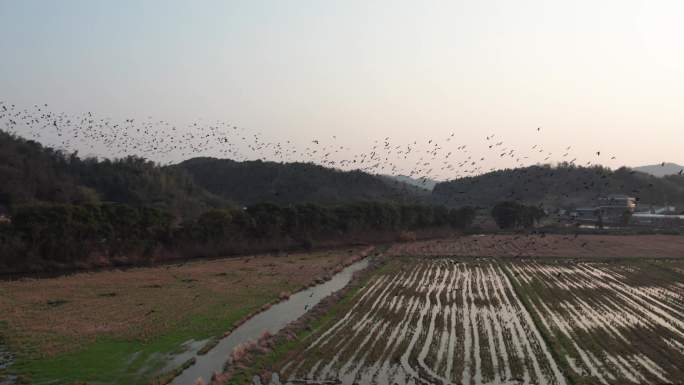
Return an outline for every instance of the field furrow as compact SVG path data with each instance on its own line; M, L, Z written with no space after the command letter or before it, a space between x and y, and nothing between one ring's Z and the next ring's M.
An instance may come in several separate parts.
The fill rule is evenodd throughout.
M464 384L537 384L541 385L590 384L646 384L675 382L684 377L684 304L682 262L658 260L629 263L527 259L513 261L477 258L464 261L449 257L421 258L401 257L391 261L388 268L370 280L345 307L345 311L302 341L302 346L289 353L282 366L284 375L293 380L325 381L338 380L343 384Z

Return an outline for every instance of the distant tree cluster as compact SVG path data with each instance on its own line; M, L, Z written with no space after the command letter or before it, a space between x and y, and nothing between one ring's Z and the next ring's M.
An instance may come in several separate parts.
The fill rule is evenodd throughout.
M234 252L241 247L248 250L256 245L263 245L270 242L277 248L287 245L306 249L310 249L320 242L349 239L362 235L372 238L380 234L398 234L404 231L438 228L466 229L471 225L475 217L475 211L471 208L448 209L444 207L420 205L406 205L384 202L361 202L329 206L311 203L283 206L267 203L251 205L241 209L231 209L209 210L194 220L182 223L173 240L175 250L184 250L183 254L193 256L213 254L218 255Z
M471 208L451 209L440 207L373 202L331 206L308 204L281 206L265 203L238 209L230 208L209 210L195 218L176 225L174 214L155 208L106 203L76 205L72 204L34 204L22 205L14 210L11 222L0 224L0 269L12 270L59 266L69 267L99 263L106 265L121 263L136 264L169 257L193 257L206 255L208 251L218 256L238 250L247 251L269 243L276 246L311 248L317 241L360 233L394 232L444 227L464 229L472 223L476 212Z
M531 228L541 220L546 214L541 207L524 205L513 201L505 201L497 204L491 209L491 214L498 227L502 229L527 228Z
M242 210L212 210L205 213L195 220L182 224L182 234L186 239L205 241L228 238L232 236L238 236L242 238L269 238L287 236L296 238L309 236L320 237L361 231L388 230L413 230L433 227L450 226L456 229L464 229L472 223L476 212L471 208L449 209L439 206L409 205L375 202L363 202L334 206L325 206L311 203L286 206L265 203L249 206Z

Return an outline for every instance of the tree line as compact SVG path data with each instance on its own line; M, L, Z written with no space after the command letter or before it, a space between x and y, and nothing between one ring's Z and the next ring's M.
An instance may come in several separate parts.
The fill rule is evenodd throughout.
M359 234L369 235L436 228L464 229L470 226L476 214L472 208L448 209L441 206L409 205L381 202L361 202L329 206L310 203L284 206L264 203L238 208L211 209L193 219L181 221L174 215L162 209L115 203L72 204L46 203L21 205L14 209L9 222L0 223L0 268L6 271L46 269L57 267L88 267L121 263L136 264L173 258L208 257L255 250L296 247L308 249L327 239L342 239Z
M499 228L506 229L525 228L525 229L534 227L540 220L546 216L546 212L541 208L537 206L527 205L513 201L504 201L496 204L491 211L491 215Z

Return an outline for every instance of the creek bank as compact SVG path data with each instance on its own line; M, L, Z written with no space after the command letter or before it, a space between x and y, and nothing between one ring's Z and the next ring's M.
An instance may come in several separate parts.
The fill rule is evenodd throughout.
M262 358L273 351L277 346L298 340L300 335L311 330L311 324L321 318L348 295L352 291L362 286L368 276L386 262L382 259L375 258L363 269L355 272L347 285L324 298L310 310L294 321L290 323L275 334L262 334L258 339L249 341L236 348L229 359L225 364L223 373L215 373L210 380L210 385L224 385L240 374L242 374L255 364ZM275 379L276 383L280 382L278 374L266 368L259 368L256 376L252 378L252 383L257 384L263 383L268 384ZM292 384L298 381L287 381Z
M257 339L266 332L275 334L292 322L313 309L324 298L348 285L355 272L366 268L370 262L367 257L375 247L370 246L348 261L348 265L335 274L329 274L313 282L305 289L289 296L282 295L272 303L265 305L258 311L252 313L226 332L218 343L214 341L208 343L216 346L210 349L200 349L204 355L196 355L196 363L177 375L170 383L176 385L183 385L195 383L198 378L206 379L211 378L213 373L221 373L224 369L226 358L240 345Z

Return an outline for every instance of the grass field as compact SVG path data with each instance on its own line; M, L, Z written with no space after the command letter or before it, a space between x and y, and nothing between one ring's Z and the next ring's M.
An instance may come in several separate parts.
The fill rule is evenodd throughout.
M265 305L278 299L280 292L292 292L312 283L315 279L332 274L360 252L360 248L279 256L261 256L190 262L185 264L76 274L54 278L0 281L0 336L17 356L16 363L9 369L28 376L37 384L89 381L108 384L148 384L151 377L166 369L171 357L189 345L201 346L207 338L224 334L236 322Z
M375 275L353 296L330 310L333 316L315 324L313 331L301 334L299 341L267 357L268 364L260 367L279 372L285 379L341 380L343 384L531 384L635 384L682 383L684 373L684 260L665 258L665 252L654 246L659 258L618 259L604 252L620 246L596 237L598 252L583 259L555 258L421 257L395 256L381 272ZM415 244L398 245L394 250L415 250ZM418 242L438 249L441 242ZM508 256L506 246L498 246Z

